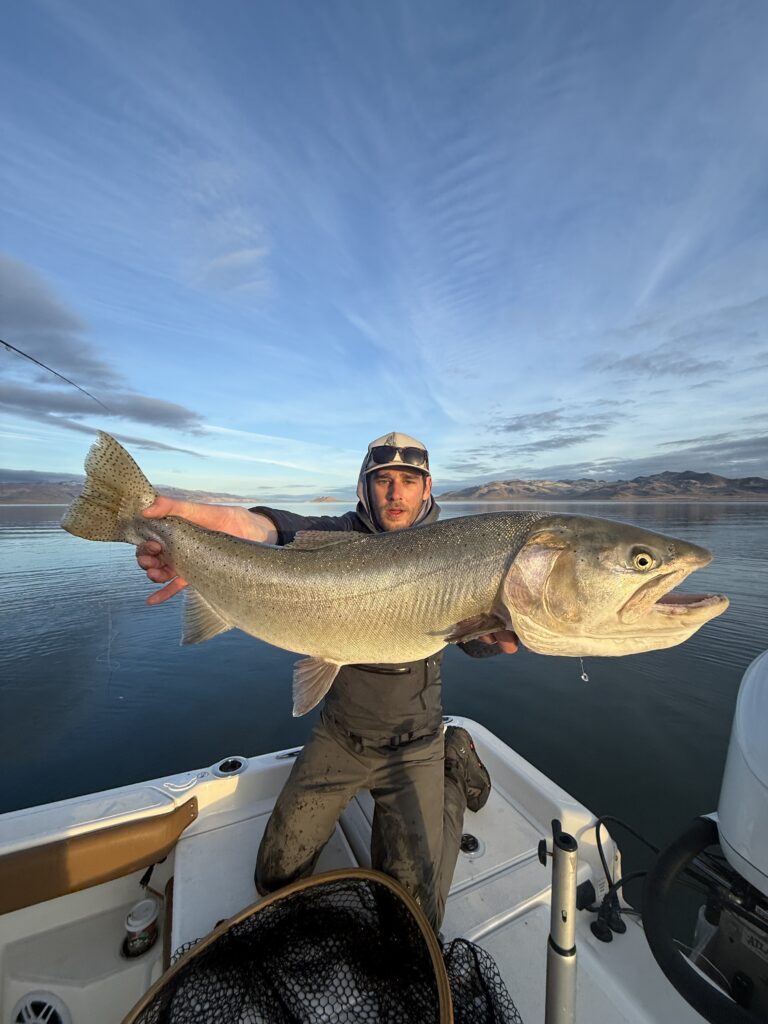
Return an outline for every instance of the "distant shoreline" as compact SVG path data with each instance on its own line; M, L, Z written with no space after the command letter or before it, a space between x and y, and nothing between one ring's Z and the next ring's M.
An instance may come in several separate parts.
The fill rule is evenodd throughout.
M616 506L640 504L705 504L709 505L752 504L763 504L768 502L768 496L761 498L750 497L712 498L684 496L673 497L669 496L664 498L640 497L636 498L590 499L562 498L540 499L445 499L435 498L439 506L452 505L516 506L521 505L607 505ZM67 508L72 502L9 502L0 499L0 508ZM279 508L284 506L318 504L315 499L276 499L274 504L268 499L263 500L270 502L271 507ZM247 502L202 502L206 504L229 504L247 508L261 503L252 498ZM333 504L354 505L357 499L337 499Z
M444 493L434 495L436 501L446 504L516 505L531 504L536 506L569 503L591 504L678 503L760 503L768 501L768 478L758 476L732 477L686 470L679 472L667 471L657 474L612 482L583 478L572 480L539 480L505 479L459 489L449 487ZM69 504L80 494L84 478L69 476L53 478L51 474L28 471L19 478L13 471L0 468L0 505L48 505ZM219 491L186 488L160 483L155 485L158 491L171 499L208 504L250 506L263 504L354 505L355 499L322 492L293 498L267 496L256 498Z
M458 499L454 498L441 498L437 495L435 499L440 505L457 504L482 504L486 505L501 504L609 504L616 505L641 503L656 504L696 503L701 504L721 504L746 503L761 504L768 501L768 494L763 497L747 496L736 496L729 497L719 496L710 498L702 496L678 495L669 495L662 497L646 497L582 498L553 497L549 498L517 498L495 499L469 498Z

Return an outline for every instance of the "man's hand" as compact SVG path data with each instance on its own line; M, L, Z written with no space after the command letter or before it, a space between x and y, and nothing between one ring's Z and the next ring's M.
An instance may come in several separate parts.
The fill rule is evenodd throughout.
M175 570L167 559L162 544L153 540L147 540L137 547L136 556L139 567L146 572L148 579L155 583L163 583L167 585L147 597L147 604L152 605L160 604L174 596L188 585L186 580L176 574ZM162 518L173 515L183 518L192 518L184 514L191 503L177 502L163 496L158 496L153 504L143 511L145 518Z
M515 633L509 630L501 630L496 632L484 635L478 638L479 641L486 644L497 644L501 652L507 654L513 654L517 652L519 647L519 639Z
M172 516L184 519L203 528L262 543L277 543L277 533L272 521L265 516L253 513L242 507L214 505L192 502L176 501L164 496L158 496L153 504L143 511L144 517L150 519ZM135 550L138 564L152 582L166 584L147 599L147 605L157 605L173 597L188 585L187 581L177 574L159 541L147 540Z
M142 543L136 550L136 556L139 567L146 571L148 579L155 583L163 583L167 585L150 595L147 599L147 604L152 605L159 604L174 596L188 585L186 580L177 575L172 565L166 561L162 545L156 541L149 540Z

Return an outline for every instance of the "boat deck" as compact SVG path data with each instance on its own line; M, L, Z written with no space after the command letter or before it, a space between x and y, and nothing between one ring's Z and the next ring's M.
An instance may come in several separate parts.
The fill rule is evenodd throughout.
M290 770L295 750L245 759L237 771L227 773L219 766L0 818L0 855L59 836L104 829L140 816L160 814L196 796L199 816L183 831L171 856L155 870L151 885L166 896L160 941L145 955L130 961L120 955L125 913L143 895L138 885L141 872L3 915L0 937L1 1019L11 1021L19 1000L32 990L52 993L68 1007L73 1024L117 1023L159 974L173 951L206 935L221 921L256 901L253 874L256 851L275 799ZM597 886L602 874L595 843L595 820L591 813L476 722L453 719L469 729L494 782L488 804L477 814L467 813L464 828L479 841L475 853L460 853L442 930L446 940L461 936L478 943L492 955L526 1024L543 1022L551 873L538 860L538 841L550 837L553 817L579 841L579 882L589 879ZM651 956L637 918L626 916L628 931L607 945L596 940L588 927L594 915L586 911L578 913L577 1020L597 1024L695 1024L702 1020L669 985ZM317 866L318 872L348 866L369 867L369 842L373 803L365 792L349 805ZM604 832L604 849L620 873L619 854Z

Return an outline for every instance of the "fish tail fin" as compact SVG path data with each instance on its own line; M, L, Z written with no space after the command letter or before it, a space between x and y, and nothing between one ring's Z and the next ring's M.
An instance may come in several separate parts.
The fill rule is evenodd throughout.
M71 534L90 540L139 543L142 539L137 532L134 524L141 511L153 503L157 493L128 452L109 434L100 431L85 460L86 478L81 495L72 502L61 523L62 527Z

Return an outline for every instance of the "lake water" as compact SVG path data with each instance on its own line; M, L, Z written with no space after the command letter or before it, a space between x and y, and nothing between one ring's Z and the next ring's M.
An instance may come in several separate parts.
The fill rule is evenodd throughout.
M4 506L0 512L0 810L6 811L212 764L230 753L249 755L302 744L313 718L291 718L291 666L296 657L234 631L199 646L180 647L181 599L151 609L143 602L153 587L136 568L131 546L93 543L69 536L58 526L63 507ZM585 659L590 682L582 682L578 659L543 657L526 652L477 661L449 648L444 661L444 710L479 720L598 814L617 814L654 843L663 845L695 815L715 809L735 701L744 668L768 646L766 610L768 504L666 504L558 503L551 509L624 520L704 545L715 553L714 562L685 582L683 590L725 592L731 599L730 609L678 648L623 658ZM443 517L501 509L507 505L447 505ZM295 511L318 515L318 505L295 506Z

